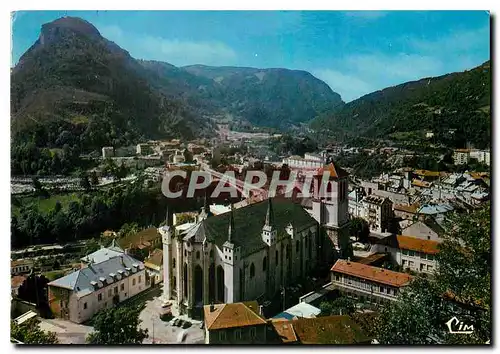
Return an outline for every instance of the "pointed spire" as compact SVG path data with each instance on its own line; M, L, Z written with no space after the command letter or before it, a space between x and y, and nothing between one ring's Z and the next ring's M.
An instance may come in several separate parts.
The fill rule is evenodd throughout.
M268 206L266 216L265 226L273 226L274 222L274 215L272 205L271 198L268 198Z
M164 221L166 221L165 225L170 227L171 225L172 227L172 218L170 212L169 206L167 206L166 216L166 220Z
M207 190L205 190L204 203L204 210L207 215L208 215L209 211L210 211L208 203L207 192Z
M234 209L233 204L231 204L230 217L230 221L228 231L228 241L231 242L232 242L232 238L234 231Z

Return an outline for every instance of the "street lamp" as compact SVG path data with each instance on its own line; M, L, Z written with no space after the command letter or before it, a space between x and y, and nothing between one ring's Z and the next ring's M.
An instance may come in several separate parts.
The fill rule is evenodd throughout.
M155 344L154 337L154 316L152 316L152 321L153 329L152 333L153 331L152 336L152 344Z

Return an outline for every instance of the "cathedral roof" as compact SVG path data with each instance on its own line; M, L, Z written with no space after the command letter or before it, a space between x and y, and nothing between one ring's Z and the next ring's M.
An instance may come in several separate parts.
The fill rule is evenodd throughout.
M265 200L264 201L233 210L234 224L231 241L236 247L241 247L241 255L244 256L252 254L261 249L268 247L261 238L262 229L265 224L269 201ZM316 221L298 204L293 203L291 199L277 198L273 198L272 202L273 220L273 225L277 231L277 239L279 240L287 236L285 228L291 223L300 229L311 226L316 224ZM201 242L206 237L208 242L215 243L220 249L228 239L228 229L231 213L225 213L203 220L194 227L186 232L185 240L194 237L196 241Z

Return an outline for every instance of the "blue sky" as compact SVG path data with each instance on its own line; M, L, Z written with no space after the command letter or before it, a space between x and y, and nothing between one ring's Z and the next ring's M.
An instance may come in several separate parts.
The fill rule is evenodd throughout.
M374 11L359 12L339 11L209 11L27 11L13 14L12 62L16 63L37 38L42 24L63 16L75 16L82 17L96 26L103 36L115 42L136 58L160 60L179 66L197 64L224 66L247 66L263 68L278 67L306 70L323 80L347 102L373 91L408 81L473 68L490 58L490 34L489 13L485 11Z

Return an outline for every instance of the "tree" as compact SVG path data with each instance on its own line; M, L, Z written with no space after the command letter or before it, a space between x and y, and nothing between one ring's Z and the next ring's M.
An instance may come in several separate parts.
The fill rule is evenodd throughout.
M19 325L12 321L11 324L11 337L25 344L58 344L58 340L54 332L45 332L38 327L40 322L37 318L33 318Z
M32 274L28 276L28 277L18 289L18 297L23 300L34 303L39 307L47 304L47 285L50 281L43 275L38 275Z
M92 171L90 174L90 182L93 187L95 187L99 184L99 180L96 171Z
M377 338L381 344L409 344L411 345L428 343L430 336L438 337L442 337L444 329L445 322L450 319L449 314L449 310L445 311L445 302L434 283L427 279L417 277L411 285L401 291L397 301L392 302L381 309L377 325Z
M117 306L108 309L100 310L93 319L93 323L94 331L86 338L89 344L107 345L124 344L142 344L143 340L148 337L148 330L139 328L140 323L139 316L143 306L134 307L130 306Z
M88 192L91 188L91 186L88 175L86 173L82 172L80 175L80 179L79 183L81 188Z
M340 297L330 302L326 301L321 303L320 306L322 316L339 315L350 315L355 312L356 308L354 301L346 297Z
M351 220L351 221L349 229L350 233L350 235L355 236L357 240L361 242L367 242L370 231L369 233L369 227L368 223L365 219L357 217L356 217Z
M377 339L383 344L427 344L430 338L438 338L443 344L482 344L491 339L491 281L490 206L488 205L470 214L452 216L450 222L436 258L438 266L433 277L416 276L411 284L399 294L398 301L392 302L382 309L379 319ZM473 334L459 336L449 333L445 323L455 316L465 323L474 325Z
M187 149L185 149L183 153L186 164L187 163L193 162L193 154Z

